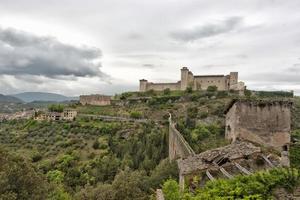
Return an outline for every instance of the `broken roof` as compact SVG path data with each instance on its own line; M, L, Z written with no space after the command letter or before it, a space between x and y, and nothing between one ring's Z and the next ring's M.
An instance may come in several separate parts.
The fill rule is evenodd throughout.
M226 146L206 151L196 155L195 156L191 156L185 159L181 159L177 161L180 171L181 174L188 174L192 173L196 171L202 171L214 166L214 161L218 160L221 158L225 158L229 160L231 160L240 159L256 153L260 153L261 151L260 147L255 147L252 143L246 142L238 142Z

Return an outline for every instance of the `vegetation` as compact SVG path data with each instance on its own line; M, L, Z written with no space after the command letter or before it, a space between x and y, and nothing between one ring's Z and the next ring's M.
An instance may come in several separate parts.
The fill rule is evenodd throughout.
M255 92L258 97L292 97L294 96L293 91L289 92L285 91L257 91Z
M48 121L18 120L0 122L0 199L90 199L120 200L127 199L149 199L155 189L162 187L166 193L167 199L178 199L179 192L176 181L168 181L163 187L162 183L171 178L177 181L178 171L176 162L170 163L168 159L168 121L169 113L172 113L173 120L177 122L177 127L191 146L197 153L228 144L224 139L224 109L230 100L238 95L234 92L218 91L213 88L206 91L174 91L166 90L162 91L132 92L116 95L116 99L122 99L125 105L97 106L83 106L76 104L70 105L78 111L79 115L74 122L62 121ZM216 195L206 199L212 199L221 195L221 189L227 195L231 189L236 193L241 190L238 186L238 181L234 182L220 181L221 182L210 183L202 190L203 194L211 195L212 191L216 191ZM93 115L102 115L119 116L138 119L143 118L149 119L147 123L123 122L109 122L93 119ZM259 178L255 178L251 181L239 177L241 183L249 183L248 191L255 190L251 194L258 194L262 191L268 190L263 195L268 194L275 186L261 186ZM290 154L293 166L296 168L300 166L298 145L291 146ZM300 127L296 120L293 124L293 139L300 140ZM205 199L199 191L192 194L187 193L181 198L192 199ZM49 110L59 112L67 105L50 105ZM291 172L281 170L278 176L283 183L285 179L282 176ZM300 113L300 100L297 108L293 115ZM278 186L278 181L276 177L270 181ZM271 176L262 175L267 181L274 173L270 172ZM33 192L31 188L38 188Z
M5 150L0 148L0 199L7 199L11 200L16 199L45 199L48 191L50 188L47 182L39 173L35 171L31 164L27 162L22 158L18 156L10 154Z
M177 182L173 180L169 180L164 183L163 187L163 191L165 195L165 200L196 200L219 199L255 199L259 200L272 199L273 195L274 189L279 188L285 188L288 192L292 192L300 183L300 177L299 170L295 169L281 168L277 168L268 171L258 172L252 175L246 176L237 176L232 179L221 179L214 181L209 181L203 188L198 190L193 193L187 191L183 194L178 193L179 188Z
M60 104L52 104L48 106L48 110L51 112L61 112L59 113L63 112L64 108L64 105Z
M167 160L163 160L167 157L167 131L166 127L158 127L153 123L136 124L127 122L105 122L94 120L82 120L72 122L50 122L44 121L40 122L29 120L2 122L0 127L0 144L17 153L25 155L24 162L31 163L37 170L38 177L45 182L46 188L41 194L51 194L53 199L59 197L80 199L81 196L90 191L96 191L109 188L112 192L104 195L116 194L111 199L130 199L135 198L147 199L158 186L165 180L171 177L177 177L177 172L176 163L171 163ZM119 187L125 183L129 184L128 188ZM52 189L50 193L50 186L59 189ZM4 170L0 165L0 173ZM21 170L20 173L27 174ZM133 174L130 176L126 173ZM31 199L27 197L23 199ZM24 183L28 188L27 183Z
M212 92L218 91L216 90L218 89L217 86L208 86L207 89L207 91Z
M135 119L139 119L142 118L142 113L137 111L133 111L130 113L130 117Z

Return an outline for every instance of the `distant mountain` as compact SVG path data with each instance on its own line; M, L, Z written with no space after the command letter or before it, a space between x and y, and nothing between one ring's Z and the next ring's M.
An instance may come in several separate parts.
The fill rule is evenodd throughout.
M20 99L16 97L4 95L2 94L0 94L0 102L3 103L3 102L6 103L21 103L24 102Z
M63 95L52 93L34 92L24 92L26 93L22 93L11 95L12 96L18 98L26 102L42 101L53 102L61 102L66 101L77 100L80 98L76 97L68 97Z

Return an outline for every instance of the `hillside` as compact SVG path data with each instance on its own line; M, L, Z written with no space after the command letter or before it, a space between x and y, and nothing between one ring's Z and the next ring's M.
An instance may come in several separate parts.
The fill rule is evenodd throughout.
M1 94L0 95L0 103L20 103L24 102L22 100L18 98L13 96L9 96Z
M115 200L150 199L155 189L160 188L167 179L171 178L177 180L178 173L177 164L168 162L168 113L172 113L173 118L178 124L178 128L190 145L197 153L228 144L224 139L224 110L226 106L238 94L225 92L209 91L200 91L196 92L146 93L125 93L115 97L122 100L123 105L99 106L83 106L76 104L70 105L78 111L78 116L74 122L62 121L54 122L26 120L2 122L0 128L0 147L0 151L14 162L20 160L20 166L24 162L31 166L43 183L38 183L48 188L48 195L44 199L60 199L56 196L64 196L68 199L100 199ZM116 121L112 122L96 119L97 115L119 116L146 119L145 123L132 121L124 122ZM298 119L299 110L297 106L293 118ZM150 97L145 100L138 97ZM23 158L17 160L15 156ZM22 178L21 173L16 176ZM9 180L9 176L2 179Z
M69 97L62 95L53 93L35 92L26 92L24 93L14 94L10 96L12 96L18 98L25 102L32 102L36 101L61 102L66 101L77 100L80 98L76 97Z

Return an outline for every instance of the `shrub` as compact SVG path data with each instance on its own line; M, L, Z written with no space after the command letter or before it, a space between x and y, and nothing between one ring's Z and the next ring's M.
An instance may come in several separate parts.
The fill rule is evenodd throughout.
M32 155L32 162L37 162L41 160L42 159L42 155L40 153L36 152Z
M217 89L217 86L213 85L212 86L208 86L207 89L208 92L213 92L217 91L218 87Z
M130 117L135 119L139 119L142 118L142 113L137 111L133 111L130 113Z
M169 88L165 88L167 89L164 89L163 94L165 95L169 95L171 92Z
M92 146L94 149L99 149L100 148L100 144L98 140L97 138L96 141L95 140Z
M155 91L152 89L150 90L149 90L145 92L147 96L154 96L155 95Z
M296 168L300 168L300 157L299 159L300 151L300 144L295 143L297 144L292 144L290 147L289 154L291 165L291 166Z
M204 119L208 117L208 112L200 112L199 117L202 119Z
M244 92L244 94L246 97L250 97L252 94L252 92L251 91L246 89Z
M193 92L192 87L191 88L190 86L186 88L185 92L188 93L192 93Z
M171 180L167 180L163 185L163 192L166 200L179 200L181 199L179 190L179 186L177 182L175 180L169 179Z
M228 96L228 92L226 91L218 91L217 96L219 98L223 98Z
M61 171L57 170L53 170L51 172L50 170L47 174L47 177L50 182L58 183L62 183L64 179L64 173Z

